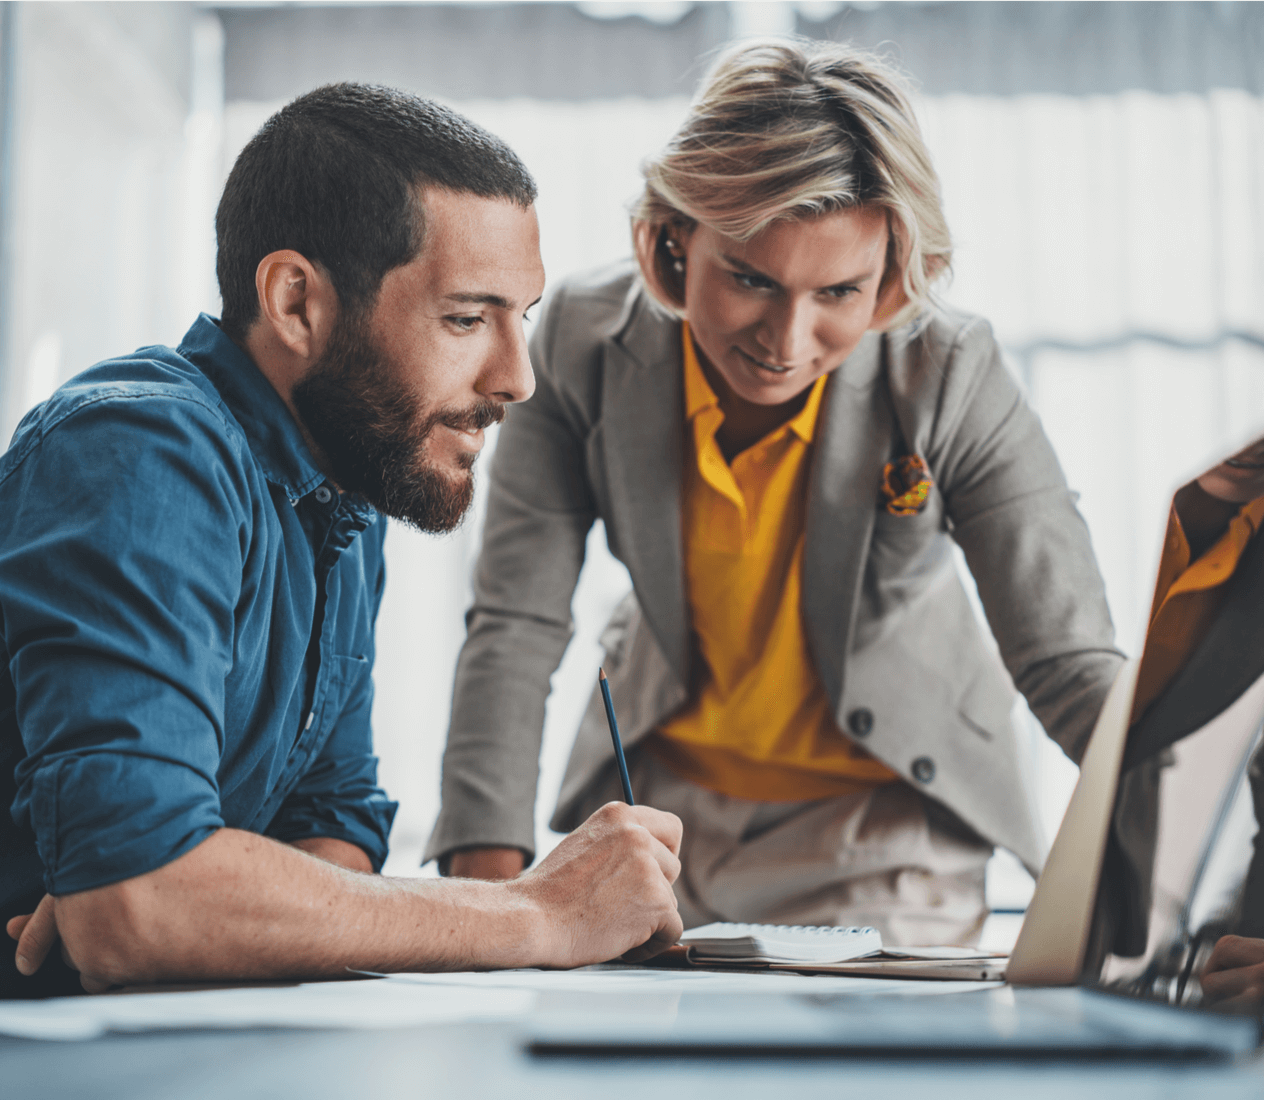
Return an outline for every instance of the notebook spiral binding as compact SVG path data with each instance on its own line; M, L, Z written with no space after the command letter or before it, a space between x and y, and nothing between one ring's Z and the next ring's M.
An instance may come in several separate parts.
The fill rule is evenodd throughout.
M868 926L862 927L782 925L755 924L741 923L732 925L733 931L750 932L779 932L806 933L828 935L851 935L872 933L874 929Z

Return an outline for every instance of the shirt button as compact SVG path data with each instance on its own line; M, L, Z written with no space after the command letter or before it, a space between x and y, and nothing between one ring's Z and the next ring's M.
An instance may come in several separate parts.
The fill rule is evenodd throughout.
M323 485L316 489L314 495L317 502L323 505L329 503L333 495L330 489Z
M912 763L911 770L914 778L923 783L928 783L932 781L936 772L935 764L930 757L924 756L916 758Z
M848 727L852 734L859 737L867 737L873 729L874 719L872 711L866 708L857 708L848 715Z

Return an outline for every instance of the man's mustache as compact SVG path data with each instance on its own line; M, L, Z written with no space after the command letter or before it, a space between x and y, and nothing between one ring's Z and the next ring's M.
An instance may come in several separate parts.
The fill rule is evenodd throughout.
M472 433L502 422L505 416L505 405L487 400L483 400L464 410L440 414L436 419L441 423L454 430Z

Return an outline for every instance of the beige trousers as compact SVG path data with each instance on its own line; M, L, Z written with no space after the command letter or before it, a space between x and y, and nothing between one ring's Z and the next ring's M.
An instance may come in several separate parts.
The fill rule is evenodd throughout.
M685 928L716 921L876 927L887 945L975 944L987 915L983 875L993 847L943 808L900 781L861 794L797 802L758 802L718 794L679 777L647 752L638 752L628 765L637 802L674 813L683 820L682 871L675 888ZM584 808L585 816L607 801L622 799L616 775L594 789Z

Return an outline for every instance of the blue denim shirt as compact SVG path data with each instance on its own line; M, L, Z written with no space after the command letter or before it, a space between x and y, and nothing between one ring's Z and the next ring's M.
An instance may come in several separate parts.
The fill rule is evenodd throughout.
M99 364L73 379L24 418L0 464L0 804L11 809L12 825L0 814L0 906L40 885L56 896L96 887L161 868L225 825L288 840L317 836L343 839L361 847L380 870L396 806L377 786L370 727L375 620L384 585L383 520L362 499L340 495L318 470L287 407L250 359L203 314L178 348L152 347Z

